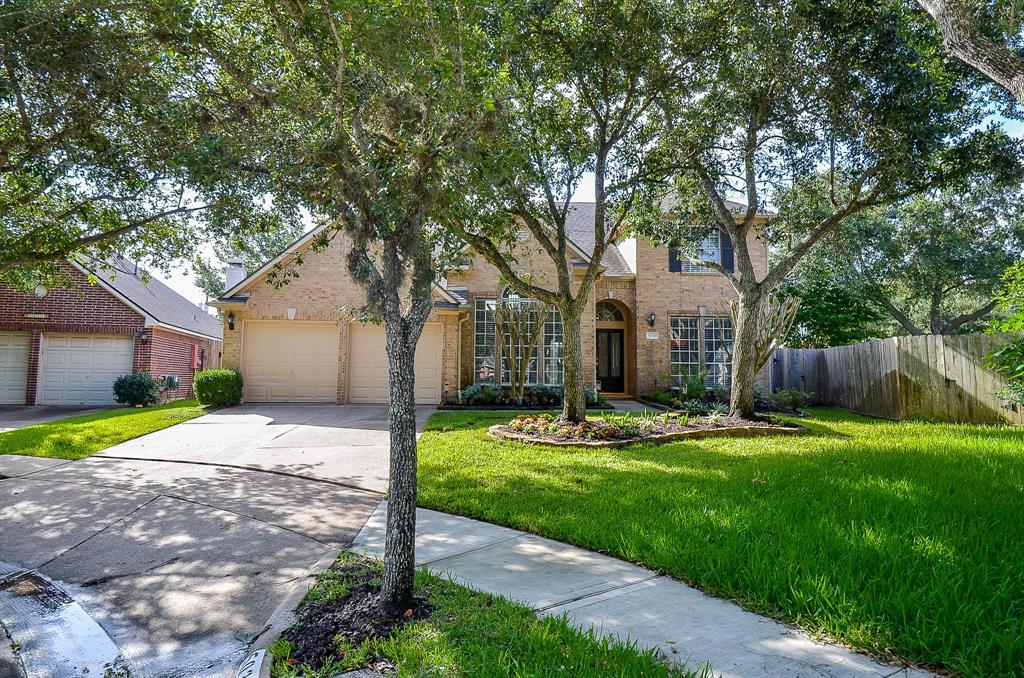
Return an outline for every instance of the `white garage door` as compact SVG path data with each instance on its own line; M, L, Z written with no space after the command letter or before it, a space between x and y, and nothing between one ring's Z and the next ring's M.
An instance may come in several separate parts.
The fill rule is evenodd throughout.
M66 405L101 405L113 403L112 384L117 377L132 372L133 337L107 335L43 334L40 358L40 379L38 401L43 404Z
M247 321L245 325L243 371L245 399L250 402L335 402L337 398L338 368L338 326L334 323L323 323L284 321Z
M28 333L0 332L0 404L25 404L27 375L28 371L30 339Z
M383 326L358 323L352 323L350 327L350 338L349 343L350 403L388 403L388 364L385 333ZM424 404L438 404L442 399L442 330L439 324L427 324L417 346L415 361L415 380L416 402Z

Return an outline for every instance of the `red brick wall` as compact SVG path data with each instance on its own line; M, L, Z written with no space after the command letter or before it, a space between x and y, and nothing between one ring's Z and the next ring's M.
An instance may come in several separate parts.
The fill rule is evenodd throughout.
M206 352L205 369L215 365L215 352L219 350L219 342L194 337L154 327L150 340L144 346L147 358L147 366L143 368L149 370L154 376L175 375L179 377L179 389L173 397L183 398L192 396L192 382L195 371L192 366L192 346L197 346Z
M83 332L125 334L135 333L144 326L144 317L98 285L90 284L82 273L69 266L65 267L75 284L74 289L52 289L41 299L31 293L22 294L0 284L0 330L13 331L72 332ZM25 318L26 314L44 314L46 318Z
M98 285L90 284L83 273L65 263L63 267L74 283L71 289L60 288L50 289L44 298L38 298L33 293L22 294L0 284L0 331L13 331L30 332L31 338L26 395L26 404L35 403L39 365L40 335L44 332L124 334L135 334L144 327L144 317ZM141 343L136 337L134 349L138 352ZM136 354L134 369L140 369L140 363ZM41 315L46 317L32 318L26 315Z
M26 403L35 403L42 332L125 334L135 334L133 364L133 371L147 370L157 377L166 374L179 375L180 386L176 397L192 396L192 344L206 349L206 367L216 366L221 343L197 338L157 328L151 328L149 340L144 342L136 334L145 327L144 317L98 285L90 284L84 275L69 265L64 266L74 283L74 289L52 289L41 299L32 294L22 294L0 284L0 331L30 332L31 338L26 397ZM43 318L27 318L26 314L47 316Z

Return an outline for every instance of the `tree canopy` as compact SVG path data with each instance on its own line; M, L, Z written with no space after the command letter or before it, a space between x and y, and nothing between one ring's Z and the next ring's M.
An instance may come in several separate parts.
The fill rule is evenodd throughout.
M741 302L733 358L733 411L739 414L753 414L753 359L747 354L752 343L742 320L758 316L758 306L817 244L854 213L889 204L980 172L1007 172L1016 167L1015 148L998 130L981 126L988 108L972 71L942 57L934 30L897 3L838 0L810 3L789 1L729 3L730 18L721 24L719 43L726 56L703 59L705 90L688 92L664 105L674 131L669 140L679 163L675 192L680 218L672 224L658 223L646 231L664 240L678 239L682 229L701 239L689 226L695 223L726 232L734 244L735 272L715 262L704 263L732 281ZM748 238L754 233L784 247L765 276L756 275ZM746 206L735 213L726 200L741 197ZM825 200L804 200L807 192L826 196Z
M146 16L139 5L82 0L19 0L0 6L0 247L0 280L20 286L59 276L58 261L77 254L103 260L115 253L148 261L165 270L173 259L189 256L198 243L211 236L247 230L253 218L280 220L283 215L259 202L231 199L231 186L195 181L194 165L209 149L189 143L196 139L189 133L200 113L180 87L187 65L151 37Z

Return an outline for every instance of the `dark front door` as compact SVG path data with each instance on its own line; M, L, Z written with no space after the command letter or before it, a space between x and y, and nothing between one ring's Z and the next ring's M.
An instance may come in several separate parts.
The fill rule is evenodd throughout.
M597 366L598 380L601 391L616 393L624 392L625 388L624 377L624 331L620 329L597 329Z

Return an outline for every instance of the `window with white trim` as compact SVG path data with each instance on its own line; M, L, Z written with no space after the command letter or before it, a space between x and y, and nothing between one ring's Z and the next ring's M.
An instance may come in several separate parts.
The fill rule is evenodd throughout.
M504 356L514 349L519 360L525 359L526 346L511 347L511 337L506 333L501 343L497 342L496 329L493 312L495 300L477 299L475 303L474 352L474 380L478 383L499 383L509 386L511 378ZM564 378L564 332L560 311L552 308L544 320L544 328L533 355L529 357L526 384L531 385L542 384L562 386ZM518 295L512 292L506 294L506 299L519 299ZM532 331L536 318L528 321L528 331ZM500 382L495 379L500 368Z
M731 358L733 339L731 320L727 318L707 318L680 316L671 316L670 321L670 365L673 388L683 388L686 378L699 373L702 368L707 370L705 383L708 388L729 388L731 384Z
M477 299L475 303L475 313L474 324L475 332L474 355L474 381L478 383L495 383L496 377L496 364L497 360L495 323L493 314L494 300Z
M731 358L733 346L733 330L730 318L705 318L704 323L704 360L708 373L706 383L709 388L729 388L731 384Z
M700 346L699 319L695 317L670 317L670 357L672 386L678 388L684 387L686 378L699 372L700 368Z

